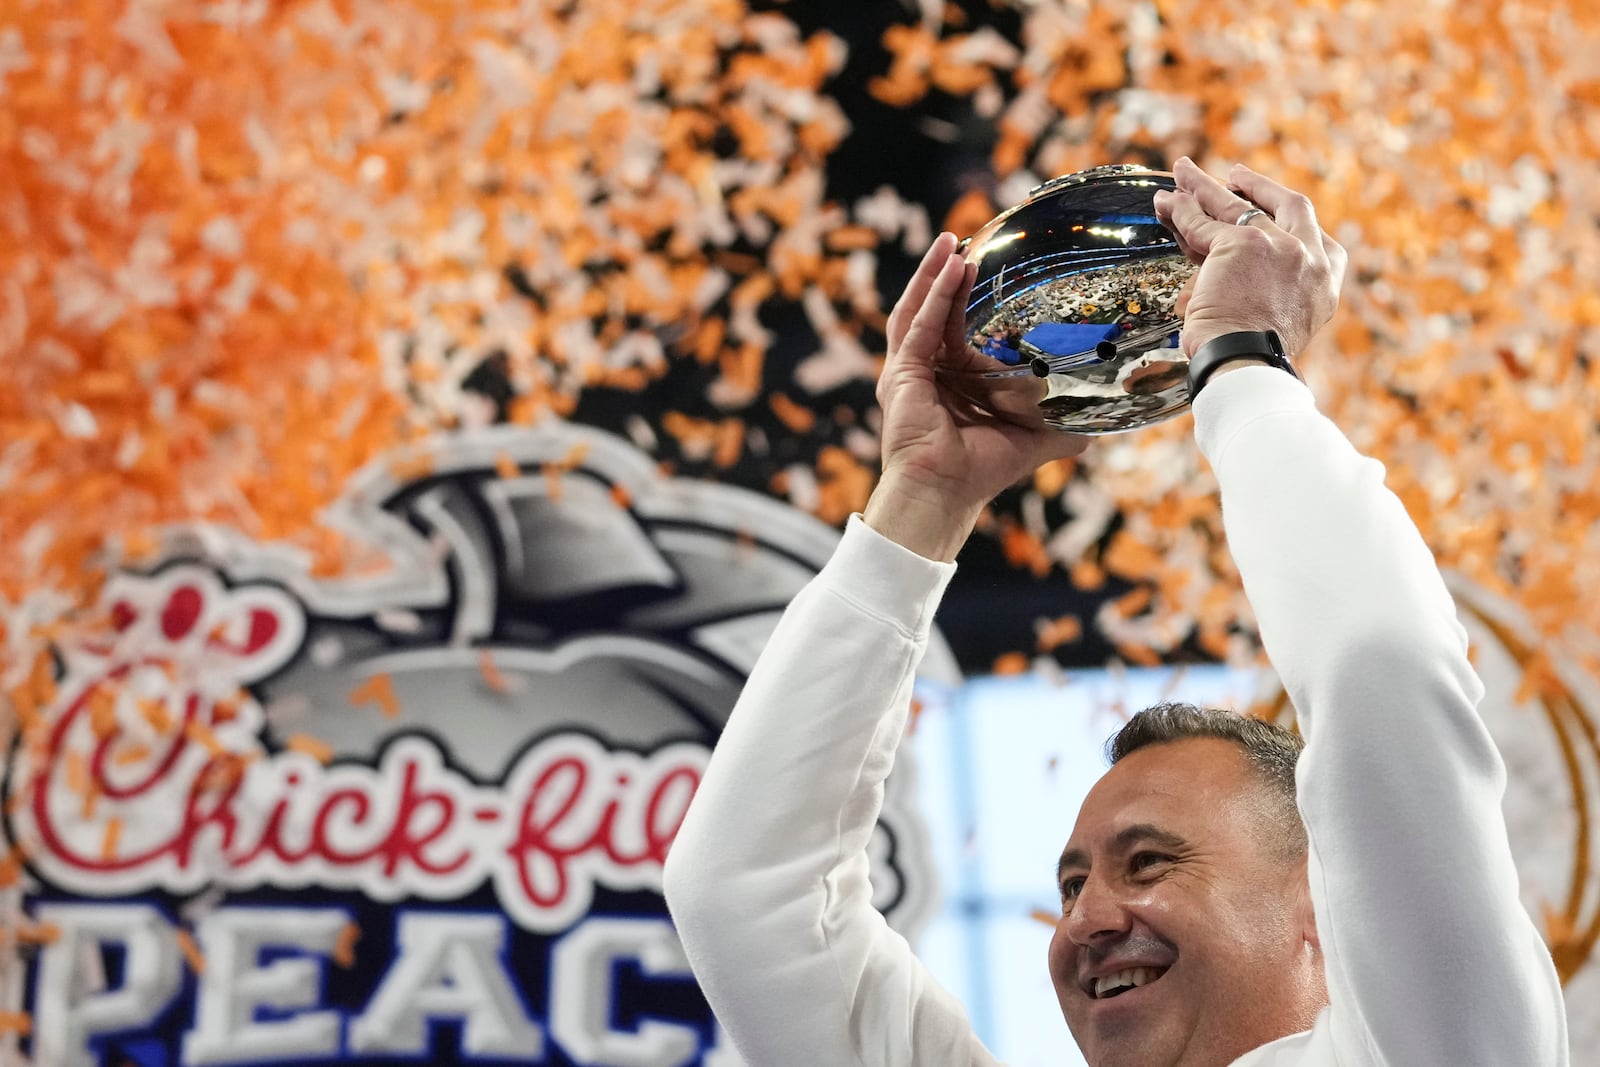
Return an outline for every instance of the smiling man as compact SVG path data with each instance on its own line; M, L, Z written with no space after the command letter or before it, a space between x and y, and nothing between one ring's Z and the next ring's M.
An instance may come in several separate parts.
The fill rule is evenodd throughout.
M1047 964L1063 1013L1091 1067L1560 1067L1568 1057L1560 984L1536 928L1523 909L1499 804L1505 769L1474 707L1482 695L1452 603L1426 546L1382 476L1318 410L1281 352L1298 353L1333 312L1346 259L1303 197L1240 167L1227 187L1180 159L1175 193L1158 194L1157 209L1200 268L1186 307L1184 331L1197 440L1220 483L1225 529L1270 658L1295 705L1305 737L1227 712L1170 704L1140 712L1110 743L1113 765L1086 799L1058 864L1061 912ZM912 679L957 552L992 495L1047 461L1082 450L1084 441L975 416L938 385L936 364L960 357L971 272L941 234L891 315L882 380L884 477L827 566L789 607L732 714L666 865L666 895L697 978L740 1052L753 1067L988 1067L995 1064L960 1009L871 906L867 846L910 706Z
M1090 1064L1225 1064L1281 1036L1311 1029L1329 997L1307 878L1308 839L1296 808L1295 768L1303 743L1289 730L1224 711L1168 703L1139 713L1107 746L1114 765L1088 795L1057 870L1063 911L1049 955L1051 975L1068 1024Z

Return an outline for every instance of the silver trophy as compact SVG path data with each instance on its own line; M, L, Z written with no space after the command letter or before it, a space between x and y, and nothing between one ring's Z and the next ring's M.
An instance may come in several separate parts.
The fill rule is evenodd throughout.
M966 317L967 351L940 368L945 384L987 412L1013 422L1081 434L1101 434L1133 430L1165 419L1188 407L1187 359L1178 347L1177 297L1196 270L1154 213L1154 192L1176 187L1172 174L1129 165L1102 167L1058 178L1034 189L1026 200L995 218L962 244L961 251L978 271Z

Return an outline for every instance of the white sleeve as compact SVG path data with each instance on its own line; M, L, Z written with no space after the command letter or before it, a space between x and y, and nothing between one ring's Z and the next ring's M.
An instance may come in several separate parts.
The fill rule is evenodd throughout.
M910 707L913 674L926 648L933 613L955 566L922 559L853 518L832 560L790 605L753 671L722 735L668 858L664 875L666 899L700 986L743 1058L757 1067L932 1067L988 1067L996 1062L973 1034L963 1009L932 977L871 904L867 847Z
M1484 691L1467 658L1467 639L1432 556L1399 501L1384 485L1382 464L1361 456L1333 424L1317 412L1309 390L1275 368L1245 368L1213 380L1195 404L1197 435L1221 485L1225 531L1269 655L1297 712L1307 743L1298 772L1299 802L1312 845L1311 888L1331 993L1330 1021L1343 1065L1565 1065L1568 1059L1564 1006L1555 968L1534 924L1523 908L1500 803L1506 777L1502 760L1475 708Z

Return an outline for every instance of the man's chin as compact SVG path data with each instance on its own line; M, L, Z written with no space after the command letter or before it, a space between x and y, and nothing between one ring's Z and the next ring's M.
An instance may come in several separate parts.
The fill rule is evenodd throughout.
M1167 1034L1169 1020L1158 1013L1136 1017L1132 1011L1123 1016L1091 1019L1070 1027L1090 1067L1169 1067L1180 1060L1183 1042L1174 1034Z
M1158 1039L1135 1039L1103 1041L1096 1044L1092 1051L1083 1049L1088 1067L1172 1067L1177 1063L1181 1051L1162 1046L1169 1044Z

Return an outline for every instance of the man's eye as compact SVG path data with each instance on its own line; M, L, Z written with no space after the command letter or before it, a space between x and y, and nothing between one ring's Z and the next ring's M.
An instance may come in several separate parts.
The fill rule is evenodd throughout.
M1142 852L1134 855L1130 860L1130 866L1136 871L1142 871L1169 861L1169 857L1162 854L1150 852Z
M1064 901L1070 901L1076 898L1080 893L1085 880L1080 877L1065 879L1061 885L1061 893Z

